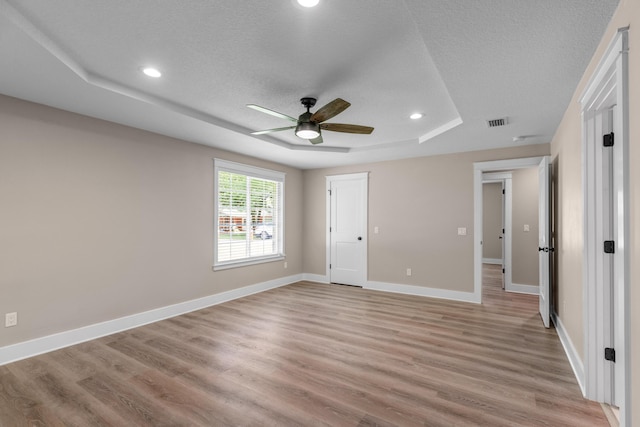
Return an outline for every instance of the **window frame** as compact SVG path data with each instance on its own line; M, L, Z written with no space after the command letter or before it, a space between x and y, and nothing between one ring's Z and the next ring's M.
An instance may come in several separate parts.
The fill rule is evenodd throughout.
M284 211L285 181L286 173L230 161L216 158L214 158L214 181L213 196L214 214L213 223L214 227L213 234L213 271L246 266L276 261L285 259L284 242ZM223 261L218 261L219 251L219 232L220 228L219 213L219 175L220 171L243 175L248 177L276 182L278 187L278 192L276 212L276 218L273 219L274 227L274 234L272 238L276 240L276 253L268 255L252 256L240 259ZM251 217L250 212L247 212L247 218ZM251 223L248 227L252 228ZM250 228L249 232L253 232Z

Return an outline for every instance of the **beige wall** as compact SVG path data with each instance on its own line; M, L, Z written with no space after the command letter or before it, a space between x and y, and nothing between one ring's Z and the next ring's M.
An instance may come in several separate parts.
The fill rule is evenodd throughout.
M6 97L0 96L0 287L0 313L18 311L19 326L1 330L0 347L34 338L294 274L302 273L302 171L250 158ZM218 157L286 172L285 201L287 270L278 262L213 272L213 157Z
M538 209L539 181L537 168L526 168L512 171L512 283L522 285L539 286L539 278L538 231ZM524 231L525 224L529 226L529 232Z
M640 109L640 29L640 0L621 0L617 10L565 113L562 121L551 143L554 172L554 183L556 190L556 254L558 294L558 314L578 352L584 357L582 288L583 248L583 210L581 147L581 119L578 99L618 28L629 26L629 98L630 135L629 140L630 190L630 268L630 296L629 300L631 323L630 337L631 353L631 390L632 426L640 425L640 348L640 289L638 285L640 273L640 233L638 222L640 216L640 168L634 166L640 162Z
M483 184L483 259L502 260L502 239L500 239L502 232L502 183L499 182L495 183L489 183Z
M304 220L305 236L303 249L304 259L303 268L306 273L325 275L326 271L325 249L326 245L325 226L325 176L369 171L368 266L368 280L396 284L406 284L473 293L473 162L548 155L549 146L545 144L508 149L492 150L426 157L341 167L304 171ZM467 227L467 236L457 236L457 227ZM412 268L412 276L406 276L406 268ZM379 226L379 234L373 234L372 229Z

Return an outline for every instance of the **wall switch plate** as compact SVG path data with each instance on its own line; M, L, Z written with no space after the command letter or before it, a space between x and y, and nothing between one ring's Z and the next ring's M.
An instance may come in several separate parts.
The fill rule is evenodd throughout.
M524 224L524 232L528 232L530 231L530 227L529 224Z
M407 276L411 276L412 275L412 271L411 268L407 268L406 270L406 274Z
M16 326L18 321L17 316L17 312L13 312L11 313L6 313L5 316L5 327L9 327Z
M378 234L379 232L379 228L380 227L376 226L374 228L374 234Z
M287 269L288 268L288 264L285 260L284 264L284 268Z
M458 230L458 234L459 236L463 236L467 235L467 231L466 227L459 227Z

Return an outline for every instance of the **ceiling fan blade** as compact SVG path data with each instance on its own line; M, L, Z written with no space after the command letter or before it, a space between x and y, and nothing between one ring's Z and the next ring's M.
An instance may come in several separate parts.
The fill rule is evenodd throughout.
M336 99L325 105L318 110L310 117L310 121L317 123L323 122L335 116L343 111L348 108L352 104L340 98L336 98Z
M321 135L319 135L319 136L313 139L310 139L309 142L315 145L323 142L323 139Z
M320 124L320 128L324 130L339 132L347 133L362 134L371 134L375 128L372 127L349 124L328 123Z
M287 127L278 128L263 130L259 131L251 132L252 135L260 135L265 134L282 131L296 128L296 126L289 126Z
M297 119L270 109L253 104L247 104L247 108L248 107L261 112L277 117L292 121L297 123Z

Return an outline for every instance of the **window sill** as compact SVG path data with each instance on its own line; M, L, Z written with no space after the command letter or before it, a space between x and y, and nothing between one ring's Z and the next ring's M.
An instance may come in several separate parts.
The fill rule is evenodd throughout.
M281 261L285 259L285 255L275 255L273 256L241 260L235 261L231 261L213 265L211 270L216 271L225 270L234 268L243 267L260 264L278 261Z

